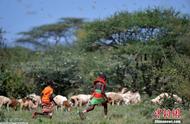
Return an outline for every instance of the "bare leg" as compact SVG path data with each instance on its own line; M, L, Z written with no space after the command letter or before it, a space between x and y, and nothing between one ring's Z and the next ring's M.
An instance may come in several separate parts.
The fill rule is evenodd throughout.
M36 116L37 115L48 115L48 113L43 112L45 113L41 112L34 112Z
M95 108L95 105L91 105L93 106L90 106L85 110L82 112L85 113L91 111Z
M51 119L52 117L53 107L54 107L52 103L50 107L50 108L46 106L42 106L42 112L35 112L32 114L32 118L34 118L38 115L48 115Z
M38 115L49 116L51 119L52 117L52 113L50 112L51 113L47 112L35 112L32 114L32 118L34 118Z
M107 107L107 102L103 103L102 105L104 108L104 112L105 116L107 116L108 110L107 111L108 105Z
M95 105L91 105L93 106L89 106L88 108L81 112L79 112L79 115L82 121L83 120L86 118L84 114L85 113L86 113L93 110L95 107Z

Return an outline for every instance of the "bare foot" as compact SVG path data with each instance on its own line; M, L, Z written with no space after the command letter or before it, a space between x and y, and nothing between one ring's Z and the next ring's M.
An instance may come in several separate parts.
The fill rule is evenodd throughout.
M83 112L79 112L79 115L82 121L83 120L85 119L85 116Z
M32 114L32 118L35 119L36 117L36 112L33 112Z
M53 113L50 113L48 114L50 119L52 118Z

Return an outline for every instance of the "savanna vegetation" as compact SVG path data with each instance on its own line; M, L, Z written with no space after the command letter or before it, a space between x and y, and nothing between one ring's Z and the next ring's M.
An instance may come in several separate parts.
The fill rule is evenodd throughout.
M22 97L30 93L39 93L43 87L44 82L48 80L54 80L56 84L55 94L61 94L67 96L79 93L89 93L91 89L91 84L99 72L104 72L109 79L107 91L115 91L122 87L126 87L131 90L138 91L147 98L153 97L163 92L174 93L182 97L183 101L181 107L185 110L189 110L190 92L190 31L190 19L188 15L184 15L172 9L163 10L158 8L131 13L126 11L122 12L118 12L111 16L105 19L89 21L81 18L61 18L57 23L42 25L37 27L33 27L31 30L19 33L20 37L15 41L23 46L8 47L6 43L7 41L4 36L6 32L1 27L0 32L0 94L5 96L14 97ZM133 109L125 111L137 111L136 113L141 114L133 107L125 109ZM129 115L122 114L122 119L125 120ZM146 122L143 123L149 123L145 116L141 116ZM96 123L109 123L110 121L98 122ZM31 47L22 47L28 45Z

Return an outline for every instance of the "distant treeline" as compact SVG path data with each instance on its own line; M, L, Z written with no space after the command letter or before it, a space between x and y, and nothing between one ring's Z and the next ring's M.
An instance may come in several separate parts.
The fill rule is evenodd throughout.
M0 82L0 94L7 96L17 97L21 97L26 94L34 92L39 93L47 80L54 80L56 84L56 94L69 95L77 93L90 93L92 82L96 77L99 72L104 72L107 76L109 81L107 90L117 90L122 87L127 87L132 90L137 90L143 94L147 94L150 96L157 95L162 92L168 92L177 94L185 100L190 100L190 31L190 17L182 14L171 9L163 10L156 8L133 13L125 12L119 12L107 18L100 20L88 21L81 18L62 18L56 23L35 27L28 31L19 33L20 37L15 42L23 44L33 44L33 50L27 48L19 47L7 48L3 30L0 31Z

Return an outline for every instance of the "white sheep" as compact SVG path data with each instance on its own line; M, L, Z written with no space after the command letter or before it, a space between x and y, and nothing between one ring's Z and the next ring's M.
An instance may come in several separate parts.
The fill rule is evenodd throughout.
M61 95L58 95L53 98L53 99L57 106L62 108L60 109L63 110L63 108L67 108L68 111L71 111L71 105L66 97Z
M4 96L0 96L0 108L4 105L6 105L7 110L9 110L9 107L11 103L12 103L10 98Z
M162 93L155 98L151 100L151 103L156 104L162 105L161 104L163 103L164 98L171 98L171 96L167 93ZM173 97L176 101L176 103L182 103L182 99L178 96L175 94L172 95Z
M80 107L87 104L89 101L91 97L91 95L81 94L73 96L70 98L70 100L76 108L76 106L79 106Z

